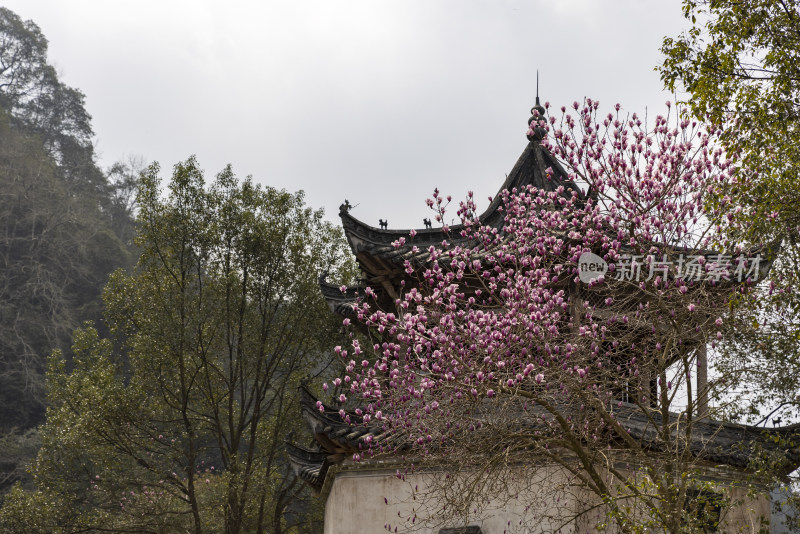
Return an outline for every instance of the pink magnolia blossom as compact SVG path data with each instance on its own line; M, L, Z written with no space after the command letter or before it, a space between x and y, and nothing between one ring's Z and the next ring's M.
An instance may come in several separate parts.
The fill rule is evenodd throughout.
M575 116L563 106L560 121L550 116L542 146L562 162L569 180L541 190L533 187L499 193L504 221L501 228L481 224L472 194L459 204L460 226L443 226L448 240L427 249L431 260L423 266L405 262L405 273L418 281L405 287L392 310L378 308L376 293L369 286L355 309L359 321L377 334L370 348L353 335L350 349L362 359L359 366L341 346L334 350L345 360L348 395L361 403L365 421L379 421L383 430L409 437L404 443L429 454L463 432L479 432L484 422L471 414L486 399L515 398L521 411L537 408L551 414L539 422L552 433L575 432L559 407L572 406L577 413L608 408L621 390L639 384L644 369L659 377L651 368L669 350L698 343L704 328L725 311L725 294L704 281L720 266L697 253L695 263L666 264L662 258L679 254L688 257L715 244L715 221L723 219L722 213L706 206L706 197L731 180L735 166L694 123L658 116L648 130L636 114L622 116L619 108L603 117L598 112L598 102L587 99L583 106L574 103ZM609 266L605 275L585 284L580 281L578 262L584 253L596 255ZM579 429L583 440L592 442L609 433L609 420ZM451 199L436 190L426 202L440 222ZM630 395L631 402L650 402L650 384ZM546 175L558 179L552 166ZM394 248L407 246L401 237ZM343 403L348 399L343 392L337 399ZM369 449L385 446L373 441Z

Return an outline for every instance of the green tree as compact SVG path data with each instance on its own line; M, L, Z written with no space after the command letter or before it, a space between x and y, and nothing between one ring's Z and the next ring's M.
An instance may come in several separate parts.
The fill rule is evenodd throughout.
M59 175L39 136L26 134L13 127L11 118L0 108L0 268L3 274L0 278L0 387L0 439L25 447L0 447L0 492L21 475L25 458L12 450L34 452L27 431L43 419L45 408L44 376L47 356L55 347L68 351L71 333L83 320L100 318L101 290L110 272L120 265L128 263L129 251L109 227L104 213L93 199L72 194Z
M0 279L0 429L0 499L10 483L22 477L25 463L34 456L37 440L30 430L42 421L45 407L44 382L46 355L60 347L68 357L71 333L84 321L100 318L101 292L110 272L118 267L132 265L132 206L124 204L136 182L129 179L134 169L127 167L127 178L110 171L108 177L95 165L90 118L84 107L82 93L59 82L55 69L47 63L47 41L32 21L23 21L8 9L0 8L0 265L3 275Z
M731 153L740 153L749 168L758 171L757 179L734 191L736 196L732 205L748 210L752 234L763 240L797 234L800 215L797 202L800 195L796 186L800 164L800 5L780 0L684 0L683 5L684 16L692 22L692 28L677 38L665 38L663 46L664 60L660 68L662 79L669 90L689 93L686 103L691 113L722 128L722 141Z
M236 180L229 167L220 173L208 189L194 158L175 166L168 198L163 199L155 165L144 172L138 199L138 245L143 252L133 273L115 272L105 290L107 338L88 325L75 333L73 369L58 353L52 358L48 379L50 408L42 432L43 445L34 469L38 491L34 493L14 492L7 498L5 528L12 531L22 515L45 494L52 496L53 516L61 525L161 533L174 528L194 532L285 532L302 518L296 513L302 486L290 475L284 454L284 439L297 425L293 397L300 380L307 375L325 373L332 360L329 349L340 334L341 323L328 311L318 287L318 277L324 270L352 276L342 233L304 204L302 193L293 194Z
M81 193L96 196L105 189L103 176L95 164L91 118L84 105L85 97L80 91L61 83L54 67L47 62L47 40L33 21L24 21L9 9L0 7L0 106L9 111L17 126L40 136L48 152L52 156L61 177Z
M732 312L723 330L716 367L719 374L733 380L740 395L725 398L728 413L732 418L773 425L789 424L800 419L800 305L800 190L797 186L800 175L800 6L796 1L778 0L683 0L683 12L692 27L682 35L663 39L664 60L659 69L667 89L686 93L686 110L697 118L708 120L722 130L720 140L729 153L738 155L749 172L729 187L723 188L710 201L727 212L726 227L729 243L748 243L776 256L770 274L771 291L761 299L740 299L731 303ZM762 472L775 471L775 463L767 461L755 466ZM797 510L797 497L790 498Z
M142 156L128 156L123 159L114 163L106 172L106 176L110 190L109 201L109 211L112 227L114 231L124 243L132 243L135 236L135 215L137 208L137 195L141 174L145 171L147 166L145 160Z
M686 94L685 103L689 113L720 128L720 139L728 153L738 155L749 173L711 198L718 208L727 209L727 232L729 243L745 243L766 248L768 253L779 254L770 274L774 288L769 297L756 302L742 301L728 323L722 350L727 354L720 365L747 370L742 376L742 387L751 403L731 403L736 407L750 406L748 411L737 410L733 414L758 419L775 409L770 417L784 422L800 414L800 385L796 378L800 372L800 293L796 290L800 268L800 189L797 185L800 174L800 5L782 0L683 0L683 12L692 27L679 37L666 37L663 44L664 62L658 69L667 88Z

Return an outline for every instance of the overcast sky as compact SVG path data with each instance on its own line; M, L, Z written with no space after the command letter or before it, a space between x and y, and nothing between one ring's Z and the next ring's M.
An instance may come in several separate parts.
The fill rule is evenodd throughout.
M659 48L664 35L676 35L686 27L679 0L392 0L339 1L99 0L2 0L2 5L37 23L50 42L49 57L66 83L83 91L93 121L100 164L105 167L130 154L161 163L164 178L174 164L194 153L210 178L230 162L236 173L276 187L306 191L309 205L325 208L328 218L337 220L338 205L346 198L356 206L351 214L377 227L378 218L388 218L390 228L421 227L423 217L430 216L424 202L435 186L459 199L472 189L485 208L526 145L525 130L535 94L537 68L540 74L540 97L559 107L587 97L599 99L603 110L618 102L628 111L659 113L672 96L665 92L654 68L660 62Z

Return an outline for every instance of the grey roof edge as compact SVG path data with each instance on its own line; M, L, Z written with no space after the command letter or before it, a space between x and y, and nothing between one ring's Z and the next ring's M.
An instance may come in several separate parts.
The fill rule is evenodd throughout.
M346 286L343 292L342 287L331 284L326 281L326 276L322 275L319 279L319 286L324 299L332 312L342 316L352 318L356 316L355 309L359 298L363 296L364 288L360 286Z
M318 451L308 449L287 441L285 445L289 462L296 476L308 484L319 494L323 486L329 465L325 453Z
M563 184L566 190L565 195L569 195L571 191L575 191L581 199L586 197L576 184L568 178L568 174L556 158L537 141L530 141L520 156L498 192L492 199L490 206L478 217L483 224L498 228L502 227L505 217L500 208L503 202L502 191L521 190L529 185L549 191L554 191ZM380 229L362 222L351 215L348 209L344 209L339 212L343 228L354 253L381 247L387 247L401 238L408 238L412 229ZM447 235L441 228L415 229L414 244L421 248L440 243L444 238L453 243L459 241L462 225L453 225ZM548 168L553 171L549 178L546 172Z
M701 418L693 421L692 440L689 447L693 455L700 460L746 469L750 467L752 461L759 452L780 455L786 460L780 472L785 475L800 467L800 424L796 424L771 428ZM660 449L654 437L656 429L651 422L661 424L662 416L657 410L646 415L638 405L622 402L616 411L618 423L631 435L656 451ZM668 425L678 427L682 424L688 424L684 414L670 413Z
M783 427L768 428L706 419L693 421L694 430L690 447L693 454L700 460L747 469L754 456L759 451L783 456L786 460L783 471L788 473L800 467L800 423ZM367 448L366 439L393 449L402 441L402 436L391 435L382 425L365 425L360 417L348 411L352 424L343 422L337 410L322 404L322 413L317 406L318 400L307 388L303 386L303 410L315 434L324 441L328 440L353 452L358 452ZM633 436L656 452L659 447L651 420L660 423L661 415L657 412L645 413L636 404L622 403L615 411L619 423ZM670 425L678 425L686 418L680 414L670 413ZM528 417L531 423L535 422L536 417Z

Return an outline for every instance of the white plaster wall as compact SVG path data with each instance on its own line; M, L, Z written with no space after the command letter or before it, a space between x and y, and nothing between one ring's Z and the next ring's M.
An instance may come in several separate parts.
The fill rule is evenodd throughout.
M464 525L456 524L456 520L433 526L425 523L424 518L412 523L406 520L413 516L415 510L422 515L433 514L437 504L426 501L427 506L419 510L420 502L412 500L413 488L425 492L430 475L420 474L406 475L405 480L398 479L395 471L387 469L356 469L337 472L327 498L325 513L325 534L374 534L387 531L385 526L390 524L392 532L411 532L425 534L437 534L441 528ZM481 512L480 519L470 520L467 524L480 526L483 534L489 534L549 532L555 530L552 521L542 519L542 508L529 507L529 503L518 500L501 499L489 504ZM562 516L566 508L575 505L562 499L558 503L552 502L550 516L559 509ZM554 471L550 476L550 480L555 486L559 482L551 477L560 476Z
M405 480L398 479L393 468L372 468L361 465L349 467L335 473L326 501L324 534L377 534L387 531L385 526L390 524L392 532L427 534L437 534L442 527L464 526L453 522L431 526L422 520L412 523L406 520L414 515L415 510L423 516L434 510L437 504L427 500L427 506L420 510L420 502L412 499L414 487L425 493L431 475L421 474L406 475ZM597 501L595 496L585 491L569 495L551 495L534 503L530 500L498 498L483 509L477 519L470 520L467 524L480 526L484 534L500 534L553 532L562 526L561 532L579 532L594 531L596 523L604 520L604 512L599 508L581 518L578 524L563 525L560 520L574 515L578 508L584 508ZM770 515L770 501L764 496L749 498L743 490L729 487L726 491L729 497L741 504L725 513L719 532L758 532ZM541 467L537 472L537 482L559 488L565 480L558 470ZM613 526L605 532L614 532Z

